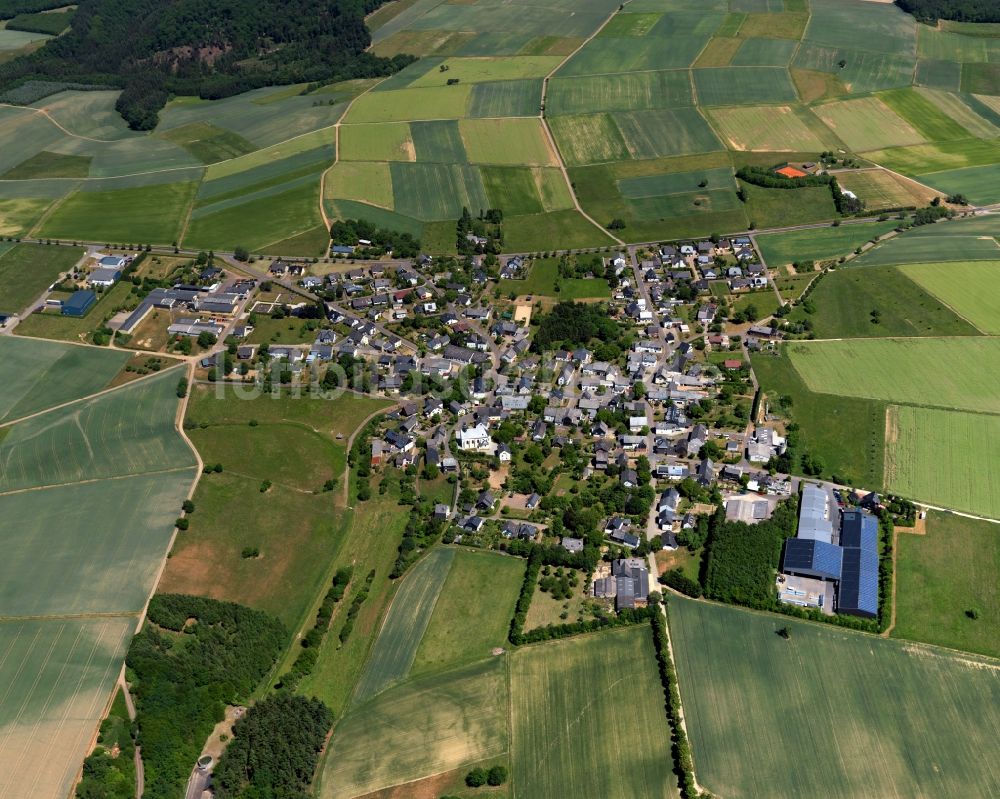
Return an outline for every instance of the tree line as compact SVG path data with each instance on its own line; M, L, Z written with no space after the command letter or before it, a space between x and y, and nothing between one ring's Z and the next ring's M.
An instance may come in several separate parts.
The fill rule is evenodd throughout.
M913 15L922 22L935 23L940 19L968 22L1000 22L1000 7L995 0L896 0L896 4L903 10Z

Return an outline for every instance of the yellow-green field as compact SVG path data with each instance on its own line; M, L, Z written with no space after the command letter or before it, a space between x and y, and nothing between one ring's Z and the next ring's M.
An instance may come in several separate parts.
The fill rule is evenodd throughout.
M852 149L860 152L896 146L920 144L926 140L916 129L875 96L829 103L815 107L814 111L826 125Z
M838 146L838 141L835 135L797 109L786 105L780 106L754 106L711 109L709 115L730 149L741 151L785 151L800 152L821 151Z
M941 264L910 264L899 267L902 272L984 333L994 335L1000 335L1000 261L975 261Z

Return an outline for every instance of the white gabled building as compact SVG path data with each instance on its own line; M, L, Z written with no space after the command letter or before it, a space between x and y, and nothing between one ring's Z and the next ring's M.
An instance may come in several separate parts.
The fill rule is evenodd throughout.
M479 451L491 449L493 443L488 431L483 424L478 424L464 429L456 431L456 437L460 449L467 451Z

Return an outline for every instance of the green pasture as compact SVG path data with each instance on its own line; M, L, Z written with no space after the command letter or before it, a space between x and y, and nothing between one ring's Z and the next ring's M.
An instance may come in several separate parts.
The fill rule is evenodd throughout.
M737 52L730 62L732 66L787 67L797 49L796 41L784 39L750 38L743 40Z
M92 159L89 155L68 155L60 153L45 151L41 151L10 169L2 175L2 179L7 181L18 180L32 180L48 178L84 178L88 176Z
M214 164L208 167L205 172L205 183L218 183L229 177L232 181L241 180L240 185L249 185L259 182L263 174L272 177L299 169L308 164L321 161L329 162L333 157L334 132L330 130L317 130L243 156Z
M528 6L514 6L506 4L438 4L419 17L406 23L411 30L435 30L468 31L485 34L507 33L511 35L518 34L521 41L544 32L556 31L563 36L587 36L597 29L616 6L606 0L590 0L575 5L555 3L535 4Z
M405 163L393 162L390 167L396 212L426 221L441 219L458 219L464 207L472 209L488 208L488 200L480 173L476 167L455 164Z
M756 240L766 263L771 267L809 260L817 261L834 259L842 255L850 254L856 248L876 237L883 235L894 229L896 222L889 220L882 222L842 225L835 227L759 235Z
M628 159L629 155L624 139L612 116L608 113L576 116L559 116L548 121L564 161L571 166Z
M1000 163L991 165L944 171L925 175L921 178L947 195L962 193L970 202L980 205L989 205L1000 203Z
M996 657L1000 656L1000 544L996 524L931 510L927 515L925 535L915 535L899 532L896 545L896 623L893 636ZM973 620L965 613L970 610L978 611L979 617Z
M368 125L344 125L339 128L339 147L338 158L342 161L412 161L416 159L414 144L411 137L409 124L405 122Z
M472 90L471 84L459 84L451 86L369 92L354 102L343 121L350 123L367 123L454 118L465 117Z
M737 38L723 37L716 36L711 39L700 53L692 66L697 68L720 67L728 67L743 43L743 40Z
M328 215L333 219L365 219L377 225L404 232L408 232L418 238L422 236L427 226L415 218L374 206L370 204L348 200L340 199L333 201L328 199L324 204ZM454 239L454 230L449 237Z
M5 172L43 151L49 151L67 137L62 132L35 109L0 106L0 173Z
M735 190L735 181L731 167L716 167L692 172L665 173L628 178L617 181L618 188L623 197L632 199L684 193L711 191L721 189Z
M559 56L538 56L520 55L515 57L502 58L486 57L454 57L445 59L439 68L429 70L408 85L413 88L420 88L445 86L448 80L457 80L464 84L543 77L550 73L563 59Z
M787 354L787 346L776 351L754 354L751 359L754 371L772 409L798 425L802 450L821 459L823 464L822 477L831 478L835 475L838 483L878 488L882 487L883 475L885 424L885 403L851 397L817 393L810 390L793 366ZM851 430L851 435L845 437L844 430Z
M246 202L251 195L263 196L268 190L280 192L302 178L311 177L316 178L328 166L333 157L333 149L328 145L307 150L285 157L279 157L271 163L254 166L242 171L229 173L203 181L200 185L194 207L195 212L208 205L227 201Z
M330 235L328 228L320 222L315 226L264 247L261 252L266 255L296 256L303 257L324 257L329 253Z
M33 799L40 796L70 796L81 764L88 753L110 698L136 624L135 617L116 617L100 619L10 620L0 623L0 679L5 688L0 710L4 730L3 775L0 779L0 794L11 799ZM30 776L17 774L17 763L33 763Z
M22 243L0 254L0 311L11 313L23 311L33 302L62 274L70 270L85 253L82 249L67 247L51 247Z
M0 506L8 555L0 566L0 599L8 616L35 616L59 614L136 613L142 609L151 590L173 532L175 519L194 477L194 468L170 472L59 486L42 490L0 495Z
M484 167L481 171L483 182L489 201L489 208L501 209L508 215L543 213L546 209L543 205L536 179L531 169L519 167Z
M1000 475L997 459L990 456L1000 444L1000 415L889 405L886 428L885 487L903 496L931 504L1000 519L1000 500L995 489Z
M638 37L647 36L664 15L656 13L623 13L619 12L600 31L599 36L624 37Z
M757 37L778 38L796 40L801 40L809 19L809 15L803 3L796 1L786 4L786 11L776 11L772 9L765 11L754 11L745 14L743 19L739 26L738 35L747 38Z
M748 220L758 229L762 229L800 224L806 224L835 219L837 215L830 190L827 186L809 187L793 189L767 189L746 183L742 184L747 196L744 208Z
M1000 366L1000 338L965 337L954 338L880 338L845 341L801 341L787 344L787 349L792 363L810 389L819 393L1000 414L1000 398L994 390L993 381Z
M30 106L44 111L72 136L96 139L106 141L111 140L144 138L143 134L129 129L128 125L115 108L120 92L116 90L104 91L74 91L70 90L57 93L44 98Z
M898 267L904 274L984 333L994 335L1000 335L1000 260L992 261L954 262L946 264L911 264Z
M651 632L646 624L615 630L522 648L513 653L510 664L513 783L539 799L573 796L598 796L616 799L673 794L675 784L662 687L656 665Z
M935 141L965 139L969 137L968 131L916 89L910 88L884 92L879 98L921 133L927 141Z
M927 227L927 232L934 235L921 235L919 230L909 231L903 235L886 240L861 256L853 263L857 265L878 265L981 260L991 261L1000 259L1000 247L993 238L976 235L975 231L960 226L957 221Z
M867 97L828 103L814 108L815 112L826 125L852 149L858 151L868 151L891 147L919 144L925 141L922 134L877 97Z
M800 152L821 151L837 147L839 139L807 111L797 106L748 106L710 109L707 113L729 148L738 151L787 151Z
M141 188L132 188L103 191L97 186L90 190L78 190L68 197L44 222L38 234L43 237L91 241L169 244L176 241L182 228L184 218L193 201L197 185L193 182L181 182Z
M590 113L601 111L627 111L690 106L694 104L690 79L687 70L643 72L577 77L556 77L550 80L546 100L546 113L552 115Z
M797 95L787 69L773 67L721 67L709 69L697 69L693 71L694 82L698 103L703 106L754 105L764 103L784 103L797 101Z
M741 212L741 205L734 190L730 189L700 190L694 192L676 193L663 196L649 196L625 200L631 215L639 219L658 219L662 221L674 217L681 217L691 215L711 215L728 212Z
M921 58L957 62L987 62L989 58L989 48L990 40L984 37L968 36L955 32L920 24L918 28L918 53Z
M914 79L914 83L918 86L947 91L960 91L961 85L962 67L960 63L948 61L941 61L920 59L917 63Z
M921 175L978 166L989 166L1000 162L1000 142L975 139L944 142L906 147L896 147L869 153L868 157L887 168L910 175Z
M628 73L641 71L686 68L691 65L708 41L712 34L661 36L651 34L641 37L597 36L579 51L560 69L558 74L563 77L582 75L601 75L611 73ZM665 14L660 24L669 24L673 21Z
M417 162L426 162L455 163L462 164L469 161L459 128L459 123L455 120L438 120L438 121L411 122L410 131Z
M0 399L0 421L17 419L88 395L104 389L121 370L130 356L128 352L116 351L8 336L0 337L0 383L5 387Z
M982 113L974 107L975 99L944 91L939 91L932 88L916 88L916 92L929 101L948 117L954 121L973 136L983 138L994 138L1000 136L1000 128L996 123L995 114L988 114L988 109ZM995 121L990 121L989 117L993 117Z
M0 54L5 55L23 49L36 42L43 42L52 37L45 34L25 31L9 30L4 27L0 27Z
M506 247L513 252L533 252L551 249L554 242L558 242L560 248L573 249L608 246L614 242L609 235L596 227L575 210L564 210L540 214L505 217L504 224L504 235Z
M671 634L687 728L701 786L724 797L822 796L838 799L895 793L964 798L971 783L988 792L1000 789L1000 778L991 768L1000 689L992 663L939 650L745 610L672 598L670 604ZM740 719L741 734L733 735L732 719ZM788 640L775 634L783 626L789 630Z
M442 673L413 680L383 692L372 700L351 710L338 721L329 745L329 755L321 769L318 795L323 799L348 799L506 754L509 747L506 657L495 657Z
M475 84L472 89L467 116L474 118L515 117L535 116L539 113L543 81L539 78L501 81Z
M177 405L176 386L183 373L178 370L169 370L163 374L63 408L51 411L14 425L0 444L0 493L29 488L192 467L195 461L188 447L177 433L175 423Z
M462 119L458 124L470 163L488 164L552 166L556 165L555 155L551 150L541 120L532 118L522 119ZM418 146L418 160L423 160Z
M327 172L324 185L324 200L345 199L371 203L391 210L394 206L394 201L389 163L384 162L339 161Z
M411 674L416 675L451 667L488 656L493 648L507 646L506 638L525 570L525 561L492 553L463 550L457 550L413 660Z
M208 122L192 122L164 132L161 137L182 147L203 163L210 164L242 156L259 149L237 133L216 126Z
M975 94L996 95L1000 94L1000 63L964 63L962 67L962 74L961 87L962 91Z
M792 64L795 69L810 70L829 74L839 80L845 91L837 91L836 94L850 93L855 94L904 87L912 84L917 61L913 55L894 52L876 52L865 49L855 49L855 45L849 44L837 47L825 46L804 41L800 46Z
M533 260L527 278L502 280L498 284L502 293L513 293L519 295L536 295L556 298L567 301L583 299L609 298L610 292L607 281L601 278L560 278L558 270L559 260L555 258L542 258Z
M876 266L865 268L842 268L819 279L809 297L814 311L811 315L800 307L793 311L792 318L796 321L810 320L812 329L817 338L864 338L898 336L975 336L980 332L940 299L930 294L903 269L895 266ZM873 320L872 311L878 309L878 323Z
M409 674L424 635L441 594L455 555L454 549L439 547L434 549L409 571L399 585L354 693L353 705L363 704L397 683L404 681ZM453 617L451 623L457 623Z

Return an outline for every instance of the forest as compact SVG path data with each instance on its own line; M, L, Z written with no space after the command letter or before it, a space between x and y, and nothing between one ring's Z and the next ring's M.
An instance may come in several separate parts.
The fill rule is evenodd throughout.
M934 23L939 19L967 22L1000 22L1000 5L994 0L896 0L896 4L902 9L924 22Z
M414 60L409 55L383 59L365 52L371 40L363 18L385 0L82 0L65 35L51 40L36 51L0 65L0 91L7 91L29 81L53 83L56 91L67 82L123 88L116 108L133 129L148 130L156 127L159 111L172 95L196 95L204 99L218 99L269 85L331 81L388 75ZM0 17L41 10L50 4L25 0L0 0Z

